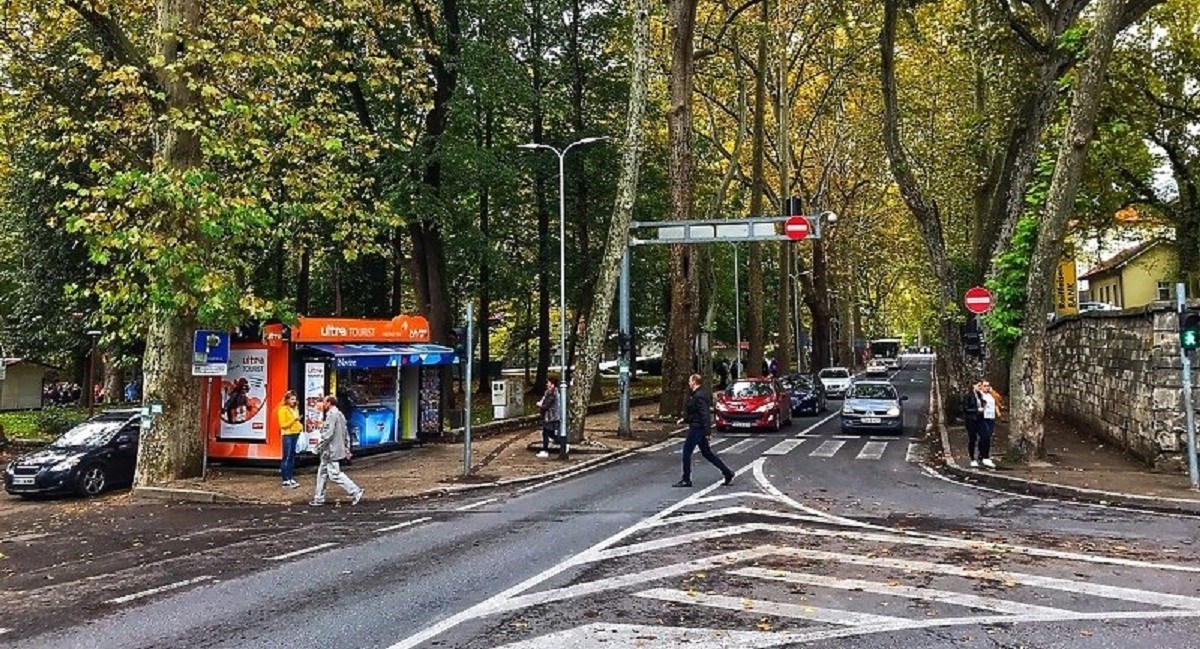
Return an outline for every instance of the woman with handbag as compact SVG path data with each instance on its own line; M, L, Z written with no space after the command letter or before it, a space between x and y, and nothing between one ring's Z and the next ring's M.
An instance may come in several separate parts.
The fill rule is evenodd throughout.
M281 432L282 446L281 475L283 488L299 488L299 483L294 480L294 466L297 447L297 441L303 429L298 409L298 399L295 391L289 390L285 394L282 402L277 409L277 416Z

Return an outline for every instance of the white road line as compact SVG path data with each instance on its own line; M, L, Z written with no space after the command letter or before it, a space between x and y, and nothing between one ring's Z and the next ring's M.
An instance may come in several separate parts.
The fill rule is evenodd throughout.
M803 437L808 436L815 430L838 415L839 414L836 410L835 412L826 416L800 432L794 437Z
M683 438L672 438L656 444L638 449L637 453L651 453L659 451L674 445L682 443ZM678 431L675 431L671 434L676 434L685 429L682 429Z
M807 620L854 627L866 625L894 624L905 620L905 618L861 613L850 611L751 599L707 594L698 592L694 594L678 590L663 588L658 588L635 593L637 597L737 611L756 614Z
M454 511L467 511L488 505L499 500L499 497L495 497L462 506L454 509Z
M853 435L832 435L830 439L841 440L847 440L849 441L863 439L859 436Z
M722 449L722 453L733 454L739 454L748 449L759 444L763 441L761 438L748 438L726 448Z
M50 536L50 533L28 533L7 537L9 538L0 539L0 543L21 543L43 538Z
M731 438L725 437L714 439L715 440L710 440L709 444L710 448L716 448L717 446L725 443L731 441ZM679 450L674 451L674 454L682 454L682 449L677 449Z
M725 493L696 500L694 504L702 504L719 501L743 498L754 498L767 500L777 502L782 502L777 497L767 494L752 492L735 492L731 493ZM648 526L653 526L658 523L653 523Z
M164 592L181 588L194 584L214 579L213 576L204 575L190 579L172 583L116 598L108 600L104 603L117 605L158 594Z
M823 442L816 450L809 454L810 457L829 458L833 457L841 448L845 443L845 441L839 441L832 440Z
M678 523L691 522L742 514L749 515L762 516L817 523L825 523L825 521L816 517L788 512L756 509L744 506L731 506L719 509L674 516L657 522L650 527L660 527Z
M600 562L620 557L646 553L670 547L690 544L694 542L709 540L748 533L754 530L751 523L708 530L704 530L627 545L614 547L597 553L589 558L589 562Z
M1200 598L1085 582L1006 571L971 569L949 564L879 557L872 557L780 546L778 553L792 557L857 565L946 575L986 581L1006 583L1011 582L1032 587L1054 590L1088 596L1120 600L1186 610L1200 614Z
M0 628L0 635L2 635L10 632L13 629L7 628Z
M772 456L780 456L785 455L793 450L802 444L804 440L802 439L788 439L778 443L763 453L763 455Z
M407 521L397 524L377 529L376 533L383 533L405 528L431 520L431 517L425 517Z
M813 574L749 567L729 572L730 574L753 578L834 589L863 592L925 601L945 603L952 605L1016 615L1060 615L1071 612L1063 609L1026 604L998 598L982 597L965 593L887 583L882 583L856 579L842 579Z
M888 442L868 441L856 457L857 460L880 460L887 449Z
M338 545L334 542L327 542L280 555L267 558L268 561L282 561L306 554L326 549Z
M615 623L594 623L587 625L563 630L506 644L496 649L613 649L627 647L651 647L664 648L686 647L690 649L764 649L786 645L794 633L732 630L700 627L674 627L658 625L639 625Z
M906 454L906 462L913 463L919 463L925 454L925 445L918 442L910 442Z

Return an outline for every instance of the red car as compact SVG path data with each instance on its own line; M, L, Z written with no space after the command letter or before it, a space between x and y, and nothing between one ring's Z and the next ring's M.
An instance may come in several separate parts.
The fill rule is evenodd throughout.
M781 427L792 423L792 408L790 395L773 378L749 378L735 381L725 390L717 393L715 397L715 425L718 431L726 431L732 429L770 429L778 432Z

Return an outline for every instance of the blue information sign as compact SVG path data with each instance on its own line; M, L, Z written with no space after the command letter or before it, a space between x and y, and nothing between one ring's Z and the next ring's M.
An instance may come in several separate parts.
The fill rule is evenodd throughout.
M192 375L197 376L222 376L227 373L230 353L230 337L228 332L208 330L197 330L194 335L193 350L193 366Z

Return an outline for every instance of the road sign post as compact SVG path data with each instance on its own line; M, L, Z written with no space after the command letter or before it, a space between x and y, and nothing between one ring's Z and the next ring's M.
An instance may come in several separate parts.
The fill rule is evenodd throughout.
M192 376L222 376L227 375L230 352L230 337L228 332L208 330L198 330L194 333Z
M809 236L811 229L811 225L809 219L804 216L790 216L785 222L784 228L785 234L790 240L797 241L803 241Z
M1189 478L1192 490L1200 488L1200 472L1197 461L1196 432L1192 393L1192 375L1191 360L1188 349L1181 341L1180 350L1183 405L1185 412L1185 418L1187 445ZM1177 310L1181 315L1187 310L1186 299L1186 289L1184 283L1176 283L1176 294Z

